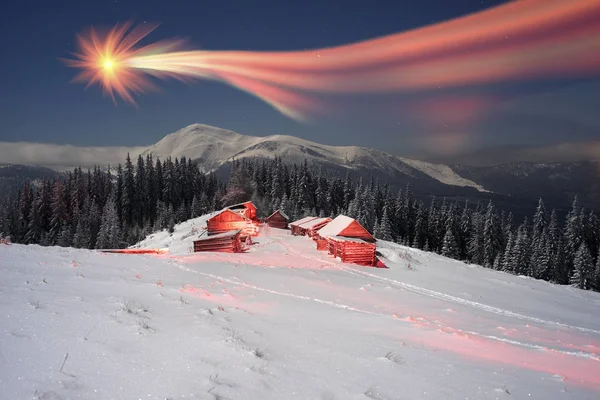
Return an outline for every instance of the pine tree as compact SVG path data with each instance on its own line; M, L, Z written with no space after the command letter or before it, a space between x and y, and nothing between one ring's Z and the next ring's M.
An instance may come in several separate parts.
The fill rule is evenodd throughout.
M62 247L69 247L72 245L73 239L71 234L69 225L65 224L64 224L56 240L56 245Z
M198 196L194 195L191 206L191 218L196 218L202 215L202 213L200 207L200 202L197 197Z
M132 225L133 219L133 212L135 197L134 169L128 152L126 159L125 167L123 173L123 186L121 190L121 205L120 203L122 219L125 225L128 226ZM102 203L97 206L102 207Z
M507 244L503 253L501 267L502 271L509 273L514 273L513 256L513 250L515 239L513 233L509 231L507 240Z
M376 218L375 221L374 225L372 229L372 235L377 239L381 239L380 229L380 225Z
M86 213L82 213L82 214L78 220L73 240L73 246L77 248L87 248L90 246L91 236L91 231L90 227L89 218Z
M42 220L40 212L41 200L40 196L36 196L31 205L31 210L29 214L29 220L28 229L24 239L24 243L29 244L35 244L40 243L43 230L42 225ZM0 233L2 230L0 227Z
M571 211L567 214L566 221L565 232L564 236L565 240L565 261L567 261L567 270L571 271L574 265L573 262L575 255L581 244L584 238L582 215L582 210L579 206L578 197L576 196L573 202Z
M573 273L570 280L572 286L582 289L590 289L592 282L592 276L593 268L592 259L586 244L582 242L575 255Z
M545 206L542 198L540 198L533 218L533 222L532 241L534 246L539 239L542 233L547 227L548 223L547 218Z
M113 195L106 203L102 215L100 228L96 244L96 248L117 248L121 247L121 231L120 231L115 199Z
M26 233L28 229L30 221L32 204L33 202L33 194L28 180L24 184L20 197L19 202L19 216L20 230L22 233ZM15 241L19 240L24 238L14 238Z
M597 256L596 266L595 267L593 279L594 286L594 290L599 291L600 291L600 249Z
M383 206L383 211L380 226L380 236L381 240L388 241L393 241L391 222L390 222L388 205Z
M519 226L519 227L514 245L512 249L512 255L511 259L512 265L512 270L518 275L527 275L530 270L530 264L531 256L530 258L531 243L528 231L528 226L527 219Z
M468 244L468 252L470 261L475 264L483 265L485 261L484 238L484 219L480 212L476 212L472 216L471 220L472 222L471 235Z
M446 257L453 258L459 258L459 251L458 246L455 239L454 234L452 231L452 227L449 225L446 230L443 240L443 244L441 254Z
M64 193L63 184L60 180L57 180L54 185L51 207L52 211L50 225L50 243L55 244L57 239L63 229L63 225L67 223L68 216Z
M170 234L174 232L175 222L175 214L172 203L168 208L167 210L166 219L167 226L166 226Z
M483 235L484 266L492 269L496 256L502 251L502 235L501 228L496 211L491 201L489 201L485 217Z

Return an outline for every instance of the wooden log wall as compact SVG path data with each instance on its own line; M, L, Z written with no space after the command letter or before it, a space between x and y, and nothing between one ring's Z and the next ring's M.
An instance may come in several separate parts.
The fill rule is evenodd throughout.
M242 244L240 238L240 233L235 234L237 235L223 237L207 238L200 240L194 241L194 251L197 252L209 251L212 252L229 252L236 253L242 251Z

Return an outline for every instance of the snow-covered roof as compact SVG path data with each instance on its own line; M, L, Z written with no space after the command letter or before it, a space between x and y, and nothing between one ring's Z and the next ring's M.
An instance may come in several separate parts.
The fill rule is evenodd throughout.
M288 225L295 226L299 226L299 225L304 223L318 218L319 217L309 216L293 222Z
M328 224L319 231L320 236L337 236L353 222L355 221L354 219L343 215L339 215Z
M290 219L284 212L280 210L277 210L274 212L269 216L265 219L267 220L274 216L274 215L278 213L284 217L284 218L288 220Z
M241 230L230 230L230 231L208 236L201 236L195 241L201 241L214 239L228 237L233 236L241 232Z
M310 229L323 223L325 223L331 221L331 218L326 217L324 218L319 218L308 221L299 225L299 227L303 228L304 229Z
M234 211L229 208L223 208L223 209L214 213L213 214L208 220L213 220L211 219L215 218L221 214L227 212L234 214L245 219L249 221L250 220L240 213Z
M236 204L225 207L229 209L234 208L246 208L247 205L250 204L254 207L255 207L253 203L251 201L247 201L245 202Z
M371 243L359 238L355 238L342 236L327 236L331 239L343 241L361 243Z

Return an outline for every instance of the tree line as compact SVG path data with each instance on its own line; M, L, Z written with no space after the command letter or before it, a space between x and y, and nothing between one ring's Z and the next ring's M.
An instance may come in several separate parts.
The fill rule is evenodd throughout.
M35 186L28 182L13 196L7 197L0 206L0 232L10 236L13 242L19 243L94 249L99 248L124 248L143 239L148 234L163 229L172 229L176 223L210 212L220 206L219 200L225 189L213 174L202 174L195 163L185 157L165 160L153 159L152 155L139 156L135 167L128 155L124 165L119 164L114 172L109 166L106 171L98 167L84 173L79 167L61 177L43 180Z
M269 161L245 159L234 163L226 192L232 201L253 200L262 215L279 208L293 220L309 215L334 217L341 214L354 218L377 238L436 253L452 258L517 275L523 275L560 284L570 284L582 289L600 290L600 220L593 210L585 210L575 196L570 211L564 221L559 221L556 210L547 211L541 198L531 218L515 221L512 214L496 208L491 200L486 204L463 204L433 197L428 203L415 198L410 186L393 193L391 187L372 178L367 183L361 178L354 180L347 174L345 178L327 176L319 169L309 167L306 161L300 165L286 166L280 158Z
M13 242L83 248L122 248L137 242L152 232L164 229L173 230L175 224L242 201L251 200L257 205L259 216L265 216L280 208L293 220L309 215L328 216L347 215L355 219L379 239L391 241L505 272L600 291L600 222L594 211L583 209L575 197L570 211L563 221L559 221L555 210L547 211L541 198L531 218L516 222L512 215L496 208L492 202L485 204L471 204L432 198L427 202L415 198L410 184L395 193L388 184L372 179L332 176L307 163L287 165L279 158L232 160L230 177L225 183L212 174L202 173L194 162L184 157L162 161L151 156L138 156L135 167L128 155L124 165L118 165L115 171L97 167L84 173L79 167L60 179L44 180L37 187L27 182L20 191L0 204L0 233L11 236Z

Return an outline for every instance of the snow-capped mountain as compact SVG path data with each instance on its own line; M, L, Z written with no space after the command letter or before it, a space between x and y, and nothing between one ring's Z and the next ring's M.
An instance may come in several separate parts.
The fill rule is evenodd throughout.
M415 193L423 197L433 195L463 201L485 202L491 198L500 206L513 212L528 215L542 196L549 208L568 209L576 193L584 207L597 208L600 201L599 171L600 164L596 161L565 162L548 164L517 162L489 167L438 164L395 156L378 150L354 146L333 146L320 144L292 136L276 135L261 137L243 135L232 131L202 124L193 124L166 136L154 145L142 147L90 147L86 148L35 143L0 143L0 161L9 164L24 164L48 166L56 170L68 170L79 165L85 168L97 165L115 165L123 162L128 152L134 160L138 155L152 154L161 158L184 156L197 162L204 171L215 171L226 179L233 159L256 157L261 158L281 157L286 164L307 162L321 167L325 174L335 173L342 177L348 172L354 177L362 176L367 179L372 176L397 188L411 184Z
M142 155L149 153L162 158L184 156L197 161L200 167L207 171L218 169L234 159L249 158L267 158L280 157L287 163L302 163L306 158L308 162L355 171L368 171L377 175L382 174L386 177L429 178L445 185L464 187L470 187L482 192L487 191L481 185L460 176L448 165L438 165L394 156L378 150L354 146L333 146L320 144L292 136L276 135L261 137L245 136L235 132L202 124L193 124L169 135L143 152Z

